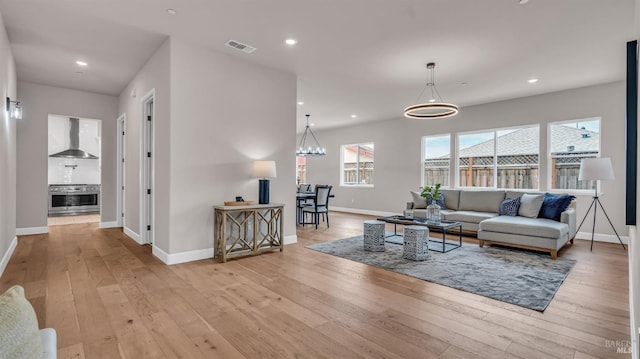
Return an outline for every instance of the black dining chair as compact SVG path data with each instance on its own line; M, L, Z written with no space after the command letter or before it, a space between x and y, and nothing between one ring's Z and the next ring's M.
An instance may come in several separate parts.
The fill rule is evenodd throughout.
M306 224L315 224L315 227L317 230L320 217L321 214L324 222L325 219L327 223L327 228L329 228L329 218L328 214L329 208L328 201L329 203L329 198L332 187L331 185L316 185L315 192L314 203L302 208L302 222L303 226ZM313 218L313 222L307 222L306 217L310 214Z

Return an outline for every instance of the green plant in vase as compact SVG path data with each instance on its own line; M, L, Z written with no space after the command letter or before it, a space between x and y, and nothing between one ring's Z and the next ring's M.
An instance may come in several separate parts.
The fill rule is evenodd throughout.
M427 220L436 223L440 223L440 212L441 208L436 202L440 197L440 190L441 184L438 183L434 186L424 186L422 189L421 196L431 203L427 207Z

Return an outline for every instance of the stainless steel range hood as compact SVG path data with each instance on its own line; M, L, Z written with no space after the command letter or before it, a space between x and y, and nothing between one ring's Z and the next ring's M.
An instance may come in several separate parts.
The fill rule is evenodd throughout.
M91 159L98 159L98 157L83 150L79 149L79 118L69 118L70 128L69 136L70 138L70 148L60 152L49 155L49 157L68 158Z

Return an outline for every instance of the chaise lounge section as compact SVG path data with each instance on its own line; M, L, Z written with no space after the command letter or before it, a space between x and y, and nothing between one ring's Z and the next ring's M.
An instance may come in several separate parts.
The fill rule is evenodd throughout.
M440 203L445 205L446 209L441 209L441 215L443 219L461 222L463 231L476 233L481 248L486 244L498 244L547 252L555 259L559 250L568 243L572 243L576 233L576 215L573 203L554 218L538 218L542 215L549 217L548 212L541 207L549 201L553 202L555 196L538 192L527 192L496 190L486 191L462 190L441 190L444 200L440 198ZM413 201L408 203L403 215L423 218L427 218L426 201L420 198L418 192L412 192ZM513 200L517 202L524 201L518 214L500 215L501 206Z

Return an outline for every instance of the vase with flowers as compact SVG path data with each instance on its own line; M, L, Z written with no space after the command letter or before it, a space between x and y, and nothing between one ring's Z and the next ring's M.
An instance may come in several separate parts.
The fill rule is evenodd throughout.
M437 203L437 201L440 197L440 190L441 184L438 183L434 186L425 186L422 188L421 197L425 198L430 203L427 207L427 220L435 223L439 224L441 220L441 207Z

